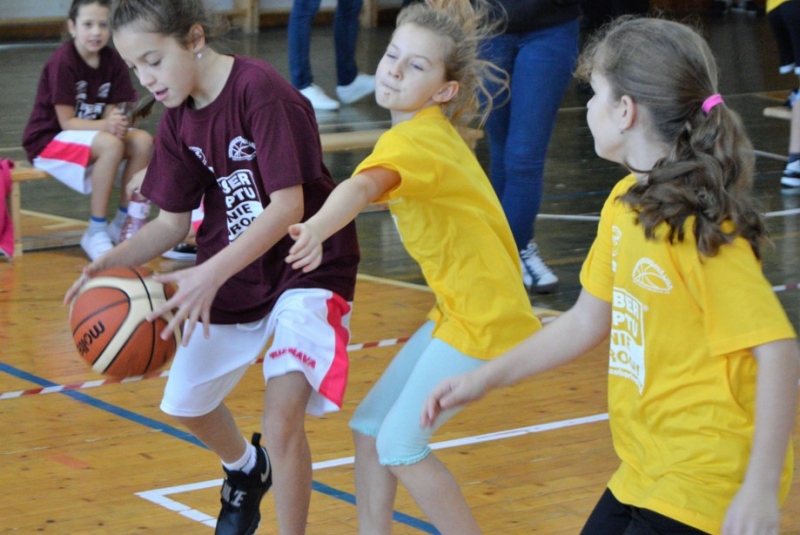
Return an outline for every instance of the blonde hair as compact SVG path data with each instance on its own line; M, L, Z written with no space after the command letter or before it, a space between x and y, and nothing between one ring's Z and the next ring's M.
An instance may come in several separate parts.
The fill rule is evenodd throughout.
M621 199L638 211L638 220L649 239L655 237L655 228L664 221L669 227L668 237L671 242L684 239L684 223L688 217L695 216L694 230L699 251L707 256L714 256L722 246L740 235L748 240L755 254L760 257L760 245L769 239L766 227L751 195L754 160L754 153L739 116L723 103L715 106L706 113L702 108L704 100L718 92L718 75L716 62L708 45L701 35L687 25L662 19L622 17L602 29L585 49L578 62L577 76L587 81L595 70L607 79L616 100L626 95L649 111L655 135L670 147L669 155L659 160L651 170L635 170L648 174L648 179L632 187Z
M503 89L508 87L508 74L490 62L479 58L478 52L481 41L492 35L501 22L487 0L427 0L423 2L413 3L400 11L395 24L398 28L404 24L413 24L443 38L446 44L444 59L446 81L458 81L459 89L455 97L442 108L455 127L461 128L476 117L478 125L482 125L491 109L494 95L486 88L487 79L497 84ZM480 94L484 97L486 103L482 111Z

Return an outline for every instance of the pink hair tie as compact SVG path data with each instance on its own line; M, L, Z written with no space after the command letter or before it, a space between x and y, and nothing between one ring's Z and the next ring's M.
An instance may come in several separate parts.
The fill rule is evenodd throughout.
M724 103L721 94L714 94L705 99L701 107L704 112L707 116L712 109L719 104Z

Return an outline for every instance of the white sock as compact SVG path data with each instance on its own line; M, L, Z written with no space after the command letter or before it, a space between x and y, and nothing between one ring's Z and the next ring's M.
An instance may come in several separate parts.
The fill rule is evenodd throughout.
M103 231L107 231L107 222L105 219L99 220L97 218L91 217L88 224L87 231L89 235L92 235Z
M241 471L248 475L255 466L257 458L255 448L253 445L246 442L246 450L240 459L231 463L222 463L225 468L229 471Z
M119 207L117 212L113 221L117 226L121 228L125 222L127 215L127 208L124 212L122 207Z

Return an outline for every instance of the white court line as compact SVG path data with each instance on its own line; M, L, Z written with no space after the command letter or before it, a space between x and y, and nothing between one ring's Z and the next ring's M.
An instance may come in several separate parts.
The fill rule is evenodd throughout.
M216 487L222 484L223 479L215 479L206 481L140 492L136 495L155 504L177 513L189 519L211 527L216 527L216 519L173 499L168 497L170 495ZM431 449L436 450L511 438L536 433L608 420L608 413L603 413L590 416L531 426L435 443L430 445ZM334 467L350 465L354 463L354 457L346 457L338 459L314 463L311 469L316 470Z
M788 162L788 157L783 155L778 154L759 150L753 150L755 155L784 162Z

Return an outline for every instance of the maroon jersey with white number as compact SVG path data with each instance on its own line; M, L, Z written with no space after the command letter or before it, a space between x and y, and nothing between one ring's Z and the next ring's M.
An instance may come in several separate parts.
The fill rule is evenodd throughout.
M203 201L205 217L197 233L198 263L204 262L240 236L269 203L271 192L302 184L305 204L304 221L318 211L335 185L322 161L322 150L313 108L275 69L264 61L234 55L233 68L220 95L211 103L199 110L193 109L191 98L177 108L166 110L159 124L154 153L142 186L142 193L162 209L178 213L191 211ZM212 308L211 323L226 324L255 321L268 314L278 297L289 288L324 288L352 301L359 253L353 222L325 241L322 265L308 274L294 269L284 261L294 241L287 235L257 260L227 281L219 290Z

